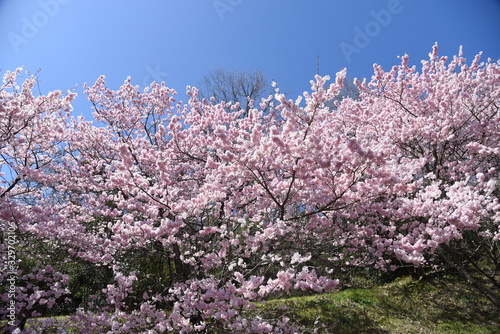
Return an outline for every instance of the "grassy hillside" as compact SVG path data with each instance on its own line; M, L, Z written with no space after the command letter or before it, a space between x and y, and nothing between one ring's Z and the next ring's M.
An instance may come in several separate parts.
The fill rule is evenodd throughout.
M413 282L408 276L388 284L359 289L347 289L328 294L272 300L259 305L256 311L265 317L278 318L287 317L310 329L303 333L323 333L360 334L364 333L383 334L393 333L410 334L460 333L467 334L500 333L500 312L484 297L461 280L454 276L441 276ZM64 317L58 317L53 331L48 330L44 333L57 333L57 320L64 320Z
M386 285L362 289L349 289L334 293L315 296L299 297L269 301L263 307L268 313L282 314L312 329L317 328L319 333L399 333L403 334L450 333L476 334L481 333L500 333L500 312L485 298L462 281L452 276L445 276L417 281L413 281L409 278L403 278ZM286 304L286 309L277 305Z

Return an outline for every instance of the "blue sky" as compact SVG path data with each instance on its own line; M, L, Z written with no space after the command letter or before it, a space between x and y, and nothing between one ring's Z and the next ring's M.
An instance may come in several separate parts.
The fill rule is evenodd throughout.
M43 93L56 89L66 90L78 86L78 92L84 82L93 83L101 73L106 75L108 84L115 89L130 75L134 83L142 86L154 80L163 81L183 95L186 85L197 85L206 73L219 66L229 70L258 69L294 97L309 88L309 82L317 72L317 56L320 60L320 73L333 75L346 66L350 77L369 77L372 73L372 63L378 63L388 68L398 62L397 56L409 53L412 64L417 64L428 55L434 42L439 42L441 55L454 55L462 44L466 58L471 59L478 52L483 50L484 58L500 59L500 1L496 0L312 0L308 1L250 0L144 0L140 1L110 0L0 0L0 68L3 72L21 66L33 73L39 70L40 87ZM75 109L79 113L87 114L90 108L81 95Z

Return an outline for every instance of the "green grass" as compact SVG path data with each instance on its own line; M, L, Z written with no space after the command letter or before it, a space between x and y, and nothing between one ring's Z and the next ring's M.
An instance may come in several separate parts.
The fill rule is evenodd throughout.
M387 285L361 289L349 289L334 293L303 297L296 297L269 301L260 307L269 315L286 316L309 328L320 327L315 321L324 325L318 333L401 333L408 334L460 333L467 334L490 333L500 333L500 312L485 298L466 284L455 277L448 276L418 281L413 281L409 278L403 278Z

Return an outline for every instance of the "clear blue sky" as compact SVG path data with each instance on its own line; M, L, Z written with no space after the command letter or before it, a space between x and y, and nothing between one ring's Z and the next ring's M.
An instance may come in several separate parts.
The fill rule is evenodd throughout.
M197 85L206 73L218 66L231 70L258 69L263 71L269 80L273 79L294 97L306 90L317 69L317 56L320 56L320 73L333 75L344 67L348 67L348 77L370 77L375 62L387 67L398 63L397 57L408 52L412 63L418 65L421 59L426 58L435 42L439 42L440 54L453 56L463 44L465 56L470 60L478 51L483 51L485 57L500 58L500 0L363 0L302 0L144 0L140 1L106 0L0 0L0 69L4 72L22 65L32 73L39 69L40 87L44 93L56 89L67 90L85 82L92 83L102 74L106 75L109 86L116 88L130 75L135 83L142 86L153 80L163 80L183 96L186 85ZM88 104L76 103L78 113L87 113Z

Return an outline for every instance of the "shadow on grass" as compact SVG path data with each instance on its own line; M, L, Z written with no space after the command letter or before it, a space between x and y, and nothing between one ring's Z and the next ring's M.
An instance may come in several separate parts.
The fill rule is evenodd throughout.
M353 334L362 333L385 334L390 332L380 327L376 320L373 318L368 310L372 307L374 302L370 296L365 296L363 292L359 290L349 290L348 292L344 292L340 295L336 294L331 294L315 296L291 298L271 301L263 305L261 309L266 311L267 314L272 314L276 317L288 317L294 322L307 328L303 333L338 333Z
M407 279L382 287L374 288L381 291L378 300L378 313L382 314L391 322L396 323L404 319L408 323L413 323L415 328L420 328L420 333L500 333L500 319L498 312L492 304L467 283L456 277L449 276L447 277L429 278L425 280L415 281ZM398 331L395 327L392 331Z
M295 297L270 301L258 307L269 315L286 316L295 322L308 328L310 334L316 329L318 333L372 333L376 334L397 333L433 334L438 333L500 333L500 318L496 309L491 303L466 283L455 277L440 277L413 282L410 278L403 278L387 285L364 289L350 289L323 295L303 297Z

